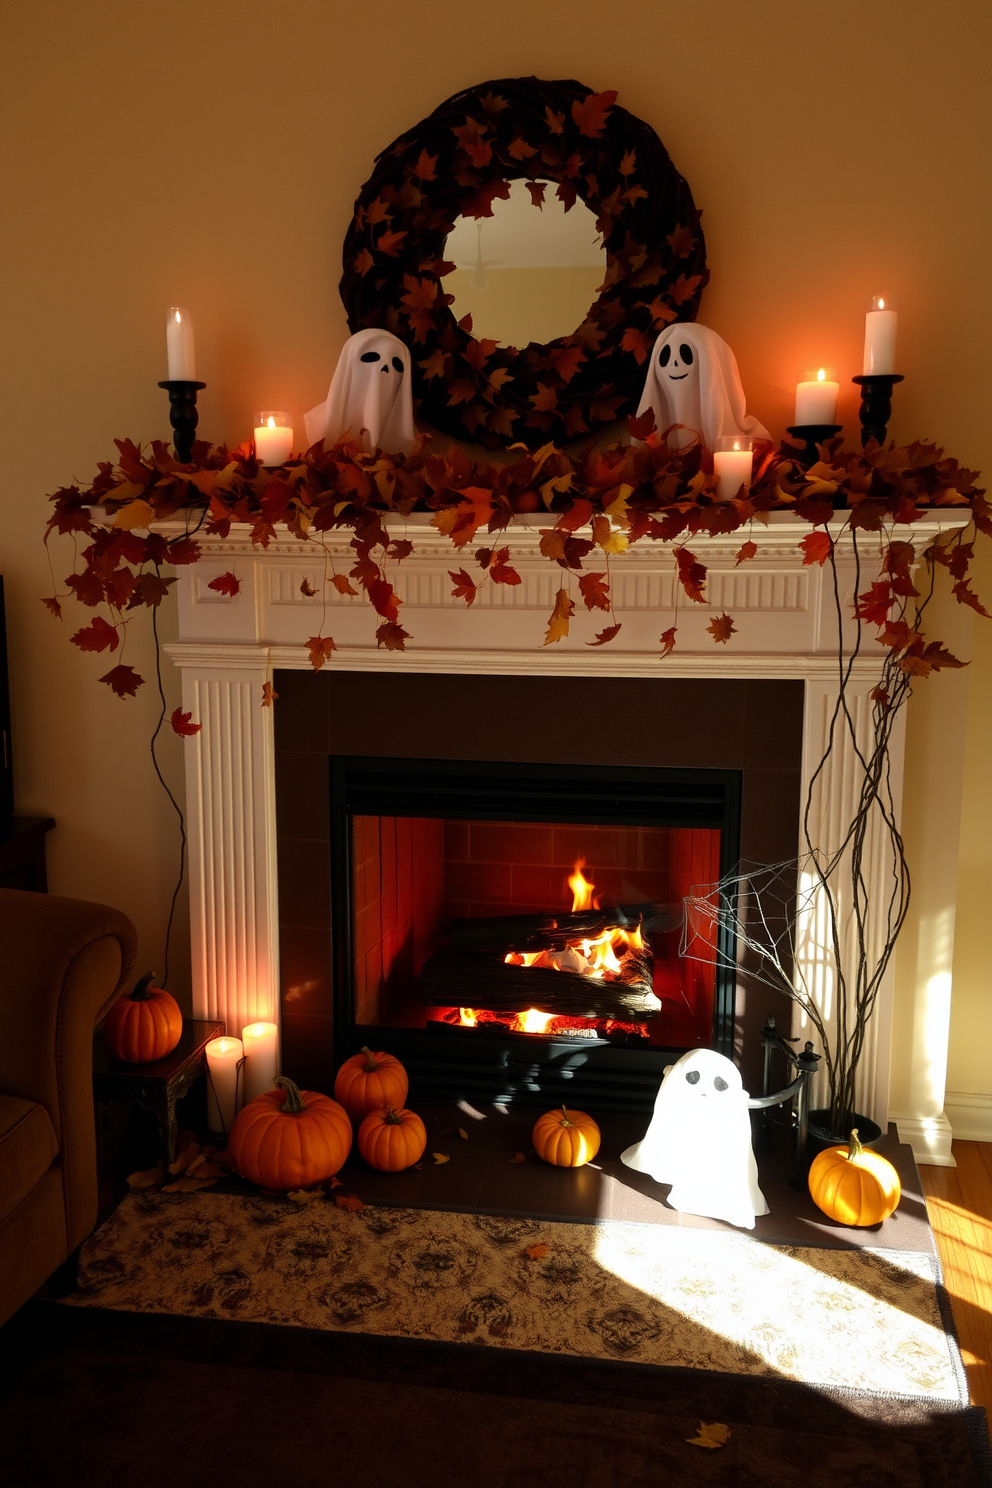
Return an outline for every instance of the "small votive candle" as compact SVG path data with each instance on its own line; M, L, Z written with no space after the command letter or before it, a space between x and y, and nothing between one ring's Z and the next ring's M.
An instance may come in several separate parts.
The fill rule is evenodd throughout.
M196 381L196 375L193 330L189 312L181 307L173 306L168 309L166 326L168 373L168 381Z
M746 494L750 488L753 462L752 439L748 436L729 436L718 440L714 449L714 468L718 478L717 493L719 499L730 500L736 497L742 485Z
M278 1029L276 1024L271 1022L257 1022L242 1028L242 1039L245 1057L244 1076L244 1098L247 1103L273 1088L273 1081L278 1072Z
M827 425L836 424L836 408L839 392L839 382L835 380L832 370L823 367L805 372L805 379L797 383L794 426Z
M208 1068L208 1097L207 1110L208 1126L211 1131L229 1133L239 1108L239 1063L244 1055L241 1039L223 1036L208 1042L205 1050Z
M865 329L863 374L894 374L897 321L897 315L890 296L876 295L870 299L865 320Z
M290 416L285 412L264 410L256 414L254 421L254 435L255 453L259 463L267 467L283 466L292 453L293 437L293 430L290 424Z

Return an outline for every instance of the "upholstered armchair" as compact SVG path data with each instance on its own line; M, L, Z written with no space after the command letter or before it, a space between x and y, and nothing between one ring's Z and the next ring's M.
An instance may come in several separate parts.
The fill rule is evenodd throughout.
M127 917L106 906L37 893L0 889L0 1324L7 1319L72 1252L92 1229L97 1215L96 1151L92 1075L92 1031L128 983L134 968L136 936Z

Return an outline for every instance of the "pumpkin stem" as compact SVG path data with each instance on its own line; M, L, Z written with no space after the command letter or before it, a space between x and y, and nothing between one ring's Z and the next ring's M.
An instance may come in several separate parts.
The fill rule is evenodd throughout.
M573 1125L568 1118L567 1108L563 1103L562 1110L562 1118L561 1125L564 1127L569 1127Z
M377 1071L380 1067L374 1055L368 1046L362 1046L360 1051L365 1057L365 1062L363 1066L365 1072L370 1073Z
M151 985L155 973L149 973L143 977L137 982L130 995L130 1000L138 1002L152 999L153 993Z
M852 1129L850 1133L848 1156L847 1161L856 1161L861 1155L863 1151L863 1146L859 1139L857 1129Z
M393 1125L402 1125L401 1119L395 1108L391 1105L386 1107L386 1112L384 1120L384 1124Z
M283 1113L295 1115L304 1111L300 1090L294 1081L281 1075L276 1075L273 1081L274 1085L283 1089L285 1093L285 1098L282 1108Z

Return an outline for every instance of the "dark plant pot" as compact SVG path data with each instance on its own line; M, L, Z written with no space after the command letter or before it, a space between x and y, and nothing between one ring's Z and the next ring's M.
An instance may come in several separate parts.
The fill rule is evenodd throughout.
M810 1110L808 1121L807 1154L810 1161L823 1151L834 1146L847 1144L850 1129L857 1128L860 1143L865 1147L873 1146L883 1135L882 1128L868 1117L855 1113L851 1117L848 1132L841 1136L832 1136L829 1131L830 1110L826 1108Z

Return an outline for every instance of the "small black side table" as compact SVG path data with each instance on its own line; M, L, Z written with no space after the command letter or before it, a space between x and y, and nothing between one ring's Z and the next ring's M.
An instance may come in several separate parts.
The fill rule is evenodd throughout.
M176 1104L189 1090L196 1078L207 1070L205 1047L208 1042L224 1033L225 1025L220 1021L184 1019L182 1035L176 1047L162 1059L144 1064L129 1064L115 1060L107 1049L100 1032L95 1035L93 1057L94 1099L140 1106L153 1112L157 1120L167 1163L175 1161L177 1139Z

